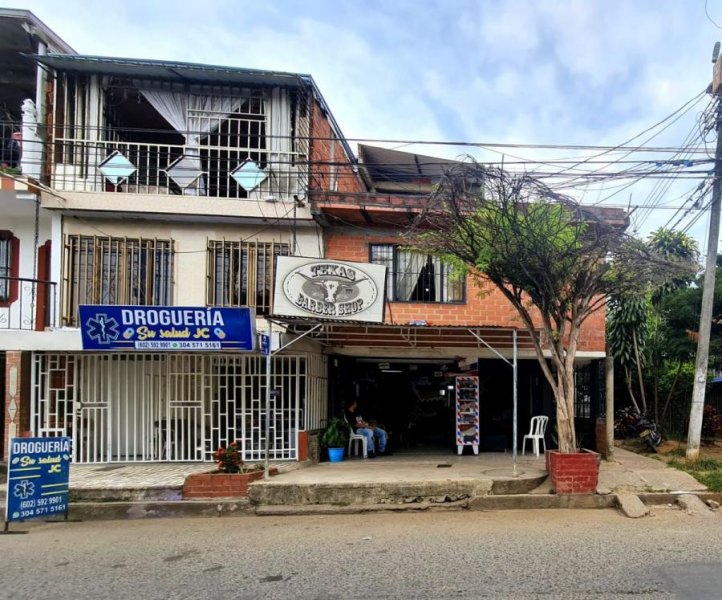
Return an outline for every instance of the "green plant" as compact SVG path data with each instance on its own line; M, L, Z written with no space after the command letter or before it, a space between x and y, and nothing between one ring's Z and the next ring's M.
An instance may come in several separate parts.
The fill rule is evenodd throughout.
M226 447L220 446L214 453L213 457L218 471L222 473L243 473L257 470L257 467L248 467L244 465L239 448L238 443L234 441Z
M319 440L321 446L328 448L344 448L348 442L349 434L349 426L344 420L337 417L330 418L320 435Z

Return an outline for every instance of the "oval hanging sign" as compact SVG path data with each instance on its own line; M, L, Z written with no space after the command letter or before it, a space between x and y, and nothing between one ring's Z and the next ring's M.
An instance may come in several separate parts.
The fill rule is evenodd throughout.
M366 314L371 307L377 308L380 300L382 316L383 310L383 299L379 290L385 280L385 267L378 265L332 261L302 259L302 264L296 263L299 259L295 257L278 257L277 275L285 302L276 302L273 313L297 316L313 316L332 319L374 321L380 320L377 314ZM291 306L278 306L287 303Z

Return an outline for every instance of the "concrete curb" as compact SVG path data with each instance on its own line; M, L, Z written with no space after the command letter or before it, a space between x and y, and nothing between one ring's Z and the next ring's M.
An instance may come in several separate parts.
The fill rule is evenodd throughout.
M359 514L374 512L396 512L486 511L540 509L599 509L618 508L617 493L606 494L576 495L532 494L497 495L490 494L457 501L435 502L422 501L397 503L274 505L257 506L247 499L228 498L203 500L131 502L74 502L70 504L69 520L94 521L154 518L221 517L246 515L267 516L291 516L306 515ZM657 493L637 494L646 506L660 505L676 505L681 493ZM722 494L709 492L694 493L702 501L710 500L722 501Z
M159 518L204 517L215 517L245 514L252 512L252 507L247 499L215 499L211 500L156 502L92 502L70 503L69 520L113 520Z

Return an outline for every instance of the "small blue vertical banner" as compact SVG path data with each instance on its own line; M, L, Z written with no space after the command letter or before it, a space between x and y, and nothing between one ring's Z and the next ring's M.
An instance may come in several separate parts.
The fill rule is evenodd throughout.
M266 356L270 354L270 340L268 334L259 334L260 340L261 353Z
M68 508L69 470L71 451L71 439L67 437L15 438L11 440L7 475L6 522L19 521L66 513Z

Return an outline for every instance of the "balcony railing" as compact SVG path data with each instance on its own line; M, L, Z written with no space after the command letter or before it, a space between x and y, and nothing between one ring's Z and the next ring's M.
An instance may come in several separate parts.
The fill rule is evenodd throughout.
M21 154L21 124L14 122L0 122L0 173L6 170L15 170L19 172L20 168Z
M54 149L53 187L58 190L104 192L158 195L178 195L259 200L290 198L306 189L306 157L296 153L277 153L259 149L204 145L195 147L180 145L111 141L93 141L57 137Z
M10 301L0 302L0 329L27 330L41 331L48 327L53 327L57 326L56 300L57 286L55 282L43 280L4 276L0 276L0 289L5 297L9 296Z

